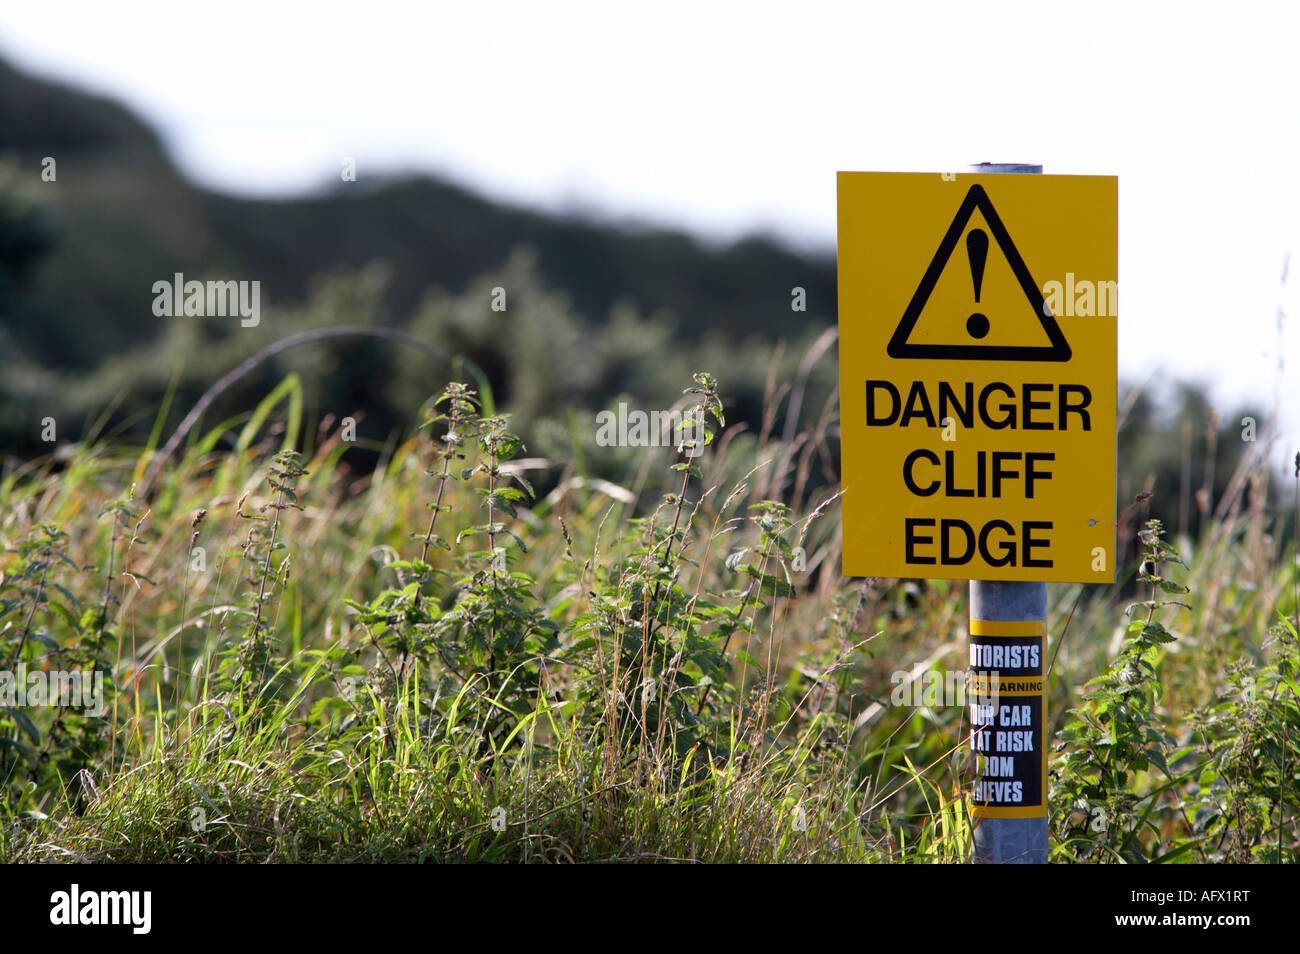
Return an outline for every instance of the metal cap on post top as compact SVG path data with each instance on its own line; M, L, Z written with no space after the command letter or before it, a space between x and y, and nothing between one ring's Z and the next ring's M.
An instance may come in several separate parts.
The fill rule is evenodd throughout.
M1042 174L1044 167L1040 164L1006 163L992 163L986 162L970 165L969 170L974 173L1011 174Z
M1046 649L1047 582L996 582L972 580L969 585L970 597L969 617L974 641L977 621L1012 624L1043 624L1042 649ZM1005 817L983 817L978 820L973 833L975 860L984 863L1047 863L1048 822L1044 803L1042 817L1025 818ZM1039 164L985 162L970 166L970 172L989 174L1042 174L1043 167ZM1038 732L1040 745L1045 749L1047 717L1044 691L1041 697ZM1047 770L1044 758L1041 771ZM979 627L991 631L993 627Z

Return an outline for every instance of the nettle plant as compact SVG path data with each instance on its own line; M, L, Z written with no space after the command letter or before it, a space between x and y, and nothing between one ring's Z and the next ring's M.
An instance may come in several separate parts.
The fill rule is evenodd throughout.
M263 693L274 689L273 683L280 665L272 613L275 595L288 585L292 562L288 555L277 562L277 553L287 548L283 538L284 511L304 509L295 490L298 479L307 474L299 454L291 450L284 450L272 457L266 480L275 496L253 513L244 512L247 494L238 503L236 517L249 523L248 530L240 548L243 560L247 563L246 590L241 596L242 605L232 612L244 621L238 641L221 652L214 663L214 689L226 702L246 707Z
M1055 835L1066 854L1079 860L1139 862L1149 860L1148 852L1161 846L1160 823L1171 809L1163 794L1178 781L1168 766L1175 744L1156 708L1163 689L1156 668L1164 646L1176 638L1155 616L1163 606L1187 606L1179 600L1162 599L1161 594L1186 594L1188 588L1161 575L1161 564L1185 565L1163 536L1162 524L1153 518L1138 535L1145 554L1137 578L1149 587L1149 598L1130 605L1126 611L1132 620L1119 655L1100 676L1086 683L1087 694L1059 735L1058 750L1066 750L1052 765L1052 822ZM1167 778L1168 784L1138 787L1144 775L1154 768Z
M0 712L0 791L13 809L39 806L80 774L84 782L72 790L79 805L94 784L87 768L112 771L121 762L122 752L113 746L114 661L118 646L118 589L155 582L133 568L133 557L143 541L143 526L147 517L128 495L108 503L98 516L112 518L105 568L78 565L68 553L69 534L53 524L38 525L6 552L17 557L0 579L0 672L13 689L31 690L30 677L36 673L41 696L26 695L26 705L4 705ZM103 587L85 607L72 588L79 577L103 575Z
M1192 837L1202 842L1205 861L1243 863L1253 862L1294 863L1300 855L1300 840L1297 836L1297 814L1300 809L1300 710L1300 635L1291 621L1283 617L1271 630L1265 648L1274 658L1261 667L1253 661L1239 661L1226 669L1223 689L1212 704L1195 713L1197 748L1210 755L1197 775L1191 806Z
M427 528L410 536L421 545L419 556L387 565L399 581L367 603L348 600L377 657L368 671L352 663L337 672L364 679L369 693L344 700L359 714L368 706L379 709L409 686L412 678L431 681L431 730L475 738L480 756L496 750L536 705L545 657L558 647L558 625L546 616L532 576L511 569L510 550L525 551L524 541L509 526L518 516L518 507L532 500L535 491L518 470L506 466L524 446L508 429L507 416L482 416L477 392L462 383L452 383L436 399L424 427L445 427L435 466L425 473L435 481L436 491ZM453 480L470 484L479 504L479 522L471 522L450 542L439 533L441 517L451 509L447 491ZM430 551L443 550L452 555L452 566L434 566Z
M588 607L574 619L571 652L588 654L591 664L579 692L580 709L600 715L597 733L611 760L648 756L668 780L675 765L698 755L697 766L751 750L766 736L768 709L775 688L765 680L766 669L744 647L754 635L763 599L793 596L790 568L795 556L788 538L795 526L785 505L767 500L753 506L751 518L759 534L756 547L739 549L726 558L726 566L744 585L717 594L706 589L694 551L694 532L708 488L693 502L688 495L692 481L703 482L698 454L715 439L707 419L726 426L715 378L700 372L688 392L698 400L683 416L678 452L685 458L671 467L682 476L678 491L667 495L652 515L633 521L632 549L589 576L592 564L587 563L577 581L588 594ZM722 519L747 489L742 483L723 501L704 544L704 560L714 556L718 537L740 530L744 518ZM735 676L737 663L758 676L748 698L743 698Z
M511 463L524 447L503 416L483 415L478 395L464 384L450 384L434 401L426 425L435 428L437 452L426 472L431 500L427 524L409 534L411 556L387 564L394 581L368 601L347 600L362 638L306 654L319 660L339 690L316 701L313 714L335 734L395 734L399 712L418 711L420 734L455 741L472 761L485 763L534 741L545 751L561 731L609 770L630 763L652 767L661 784L680 781L689 762L699 770L761 748L766 753L780 730L768 728L769 716L789 716L765 665L749 654L760 618L774 626L776 601L794 596L795 545L806 531L783 504L764 500L740 515L730 516L747 491L743 480L715 510L701 535L702 508L712 492L704 487L701 454L716 436L707 423L726 424L716 380L701 372L687 393L695 399L678 424L677 460L670 464L674 486L650 514L629 520L624 531L581 560L563 517L554 517L566 546L549 595L515 563L527 546L518 528L535 491ZM709 569L709 560L725 561L722 538L744 532L748 542L726 559L726 575ZM467 500L474 501L473 513L452 513ZM735 581L735 587L718 592L718 579Z
M568 572L560 574L561 593L548 602L533 578L513 568L513 554L525 551L525 542L512 528L534 496L533 488L509 463L524 447L503 416L483 416L476 392L462 384L451 384L434 402L428 425L442 429L436 461L425 473L433 481L429 523L409 536L419 554L387 565L397 581L367 602L348 601L367 642L352 651L328 650L335 680L359 680L365 691L342 693L318 703L317 713L346 711L342 725L386 723L396 698L415 688L420 694L423 732L466 740L473 755L487 757L524 742L520 727L546 705L568 706L586 735L613 763L650 754L662 764L698 752L722 758L761 740L773 687L760 677L744 700L734 679L737 665L761 676L767 670L744 650L765 600L794 595L789 568L795 561L790 538L799 531L783 504L764 501L751 509L757 544L733 554L727 565L739 579L735 590L708 592L694 550L701 505L708 492L690 493L703 479L699 456L716 436L706 422L725 423L716 379L701 372L687 393L696 399L678 424L676 492L667 493L652 514L629 521L629 532L608 544L617 555L578 561L568 529L560 519ZM745 526L745 518L722 519L746 490L742 484L723 502L705 543L705 560L715 556L716 538ZM471 495L449 492L454 481L470 485L478 513L460 520L453 540L444 536L452 501Z
M59 581L65 564L75 572L81 571L66 553L68 534L53 524L35 526L25 537L7 550L17 558L0 580L0 676L16 694L27 667L40 668L44 660L61 648L50 628L50 622L57 623L60 617L74 627L78 625L75 596ZM40 725L30 709L6 703L0 710L0 779L6 799L12 804L20 803L28 786L39 784L49 758L41 757L54 733L53 727Z

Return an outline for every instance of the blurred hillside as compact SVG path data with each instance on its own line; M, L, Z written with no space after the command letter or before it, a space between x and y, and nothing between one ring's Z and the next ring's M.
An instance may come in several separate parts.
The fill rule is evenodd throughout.
M6 256L9 327L23 353L44 365L91 369L104 357L157 337L161 322L150 312L151 283L179 271L189 278L260 279L264 299L282 305L303 300L313 277L334 268L358 268L379 260L392 266L384 304L392 314L409 314L430 286L461 292L474 277L501 264L521 244L536 249L538 268L550 284L568 291L578 312L599 319L622 299L648 310L667 309L677 316L679 333L690 340L710 328L735 336L757 333L770 337L791 334L790 288L805 287L812 312L834 316L835 262L801 257L764 238L752 238L722 249L707 248L682 232L632 230L549 216L493 203L447 183L425 177L383 181L338 182L319 196L278 201L238 199L196 189L179 176L153 132L114 102L22 75L0 62L0 153L20 169L28 198L46 211L38 221L24 221L10 199L5 210L5 236L22 235L29 248L26 258ZM57 159L57 182L40 183L41 160L48 155ZM41 247L49 251L39 270L32 268L31 254Z

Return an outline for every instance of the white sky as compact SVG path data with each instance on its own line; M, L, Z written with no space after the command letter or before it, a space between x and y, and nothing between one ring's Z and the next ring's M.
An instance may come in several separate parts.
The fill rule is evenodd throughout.
M359 175L412 168L443 174L496 198L679 226L721 240L763 227L802 247L834 247L836 170L958 171L979 160L1043 163L1046 173L1117 174L1120 178L1120 374L1144 380L1155 367L1210 380L1224 403L1253 399L1268 408L1280 388L1289 446L1300 440L1300 73L1296 72L1300 3L1058 3L703 3L426 3L371 0L362 4L172 3L9 4L0 14L0 53L26 69L119 97L162 131L182 169L203 184L248 195L307 191L338 175L341 156L356 157ZM1280 282L1287 252L1296 255L1288 284ZM1290 312L1278 334L1278 307Z

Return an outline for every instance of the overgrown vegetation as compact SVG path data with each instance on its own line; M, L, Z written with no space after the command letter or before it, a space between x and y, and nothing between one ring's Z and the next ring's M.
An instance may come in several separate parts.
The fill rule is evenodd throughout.
M362 481L338 466L345 444L341 428L300 435L300 383L289 377L236 432L228 421L193 439L143 500L133 493L155 449L88 442L10 473L0 486L5 553L0 591L0 660L9 672L100 671L104 715L73 706L6 705L0 718L0 851L7 860L429 860L966 861L970 850L964 708L890 705L895 673L965 668L965 587L840 578L838 492L814 479L829 425L789 437L728 426L718 382L701 372L688 392L677 448L641 449L663 478L638 467L621 483L535 457L478 386L452 382L427 403L424 426ZM1155 520L1142 525L1143 562L1111 591L1054 586L1050 696L1058 753L1052 765L1054 861L1295 861L1298 847L1296 563L1281 551L1283 508L1268 505L1267 461L1254 458L1239 503L1179 555ZM1120 594L1136 575L1144 597L1125 607ZM529 475L541 473L554 489L540 497Z

